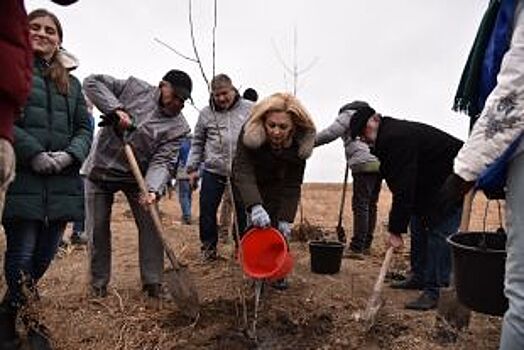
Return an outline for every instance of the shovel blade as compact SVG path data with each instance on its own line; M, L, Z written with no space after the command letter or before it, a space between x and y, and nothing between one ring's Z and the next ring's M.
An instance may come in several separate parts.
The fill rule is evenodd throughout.
M183 314L192 319L196 319L200 311L200 306L198 294L196 287L194 284L186 267L181 266L176 269L171 268L165 271L164 276L167 286L175 302Z
M441 290L438 304L437 315L439 317L454 328L460 330L467 328L469 326L471 311L467 307L460 303L457 297L456 292L454 288L449 288Z
M384 303L384 300L380 298L379 294L374 293L371 298L362 315L362 319L364 322L366 330L370 330L375 323L377 314Z

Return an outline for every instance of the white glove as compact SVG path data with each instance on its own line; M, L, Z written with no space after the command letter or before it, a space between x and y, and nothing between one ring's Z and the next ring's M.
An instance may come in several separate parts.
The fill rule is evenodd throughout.
M256 227L266 227L270 226L271 222L270 218L268 214L264 208L259 204L252 206L250 216L252 225Z
M284 221L278 221L278 229L282 235L287 239L285 240L289 240L291 235L291 223Z
M54 173L59 173L64 169L73 164L74 159L73 158L70 154L64 151L58 151L54 152L50 152L48 153L55 161L55 165L53 169Z
M48 175L52 173L57 165L56 160L49 155L49 154L45 152L41 152L34 156L31 160L31 167L33 171L39 174Z

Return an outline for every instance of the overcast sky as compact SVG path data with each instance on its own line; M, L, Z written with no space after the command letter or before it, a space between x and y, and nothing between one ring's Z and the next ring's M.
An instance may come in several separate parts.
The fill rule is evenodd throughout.
M378 111L386 115L431 124L462 139L466 139L468 118L451 111L452 99L477 28L489 0L336 0L219 0L216 36L216 73L227 73L240 90L254 86L262 97L275 92L293 89L293 78L286 71L278 57L277 51L289 67L293 66L293 32L296 27L298 69L304 68L315 62L309 71L299 76L297 95L312 114L319 130L327 126L334 120L341 105L356 99L366 100ZM190 73L194 83L193 99L200 109L207 103L206 87L197 65L179 57L154 41L155 36L189 56L193 56L188 21L188 0L81 0L70 7L59 7L47 0L28 0L26 6L28 11L43 7L55 13L61 21L64 29L64 47L80 58L80 66L74 73L80 80L92 73L103 73L122 78L134 75L156 85L168 69L177 68ZM307 164L305 182L342 182L345 163L342 141L338 140L316 149ZM211 76L213 7L213 0L193 0L193 13L197 43L207 73ZM198 111L187 105L184 112L192 128L196 123Z

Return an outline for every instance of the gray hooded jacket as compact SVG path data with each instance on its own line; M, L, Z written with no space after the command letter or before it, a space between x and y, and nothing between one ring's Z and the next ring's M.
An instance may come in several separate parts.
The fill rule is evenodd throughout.
M359 140L353 140L350 136L350 123L351 117L354 111L349 110L340 113L334 122L328 127L316 134L315 146L319 146L330 142L338 138L342 138L344 143L346 158L352 172L373 171L378 172L379 161L375 156L371 154L368 145Z
M150 192L161 193L172 175L176 173L176 169L172 169L177 159L181 138L191 132L186 120L182 113L175 116L168 115L159 104L160 93L159 89L132 76L126 80L119 80L107 75L91 75L84 80L84 88L87 95L98 109L103 113L109 113L118 108L123 108L132 116L137 129L124 137L124 141L131 145L145 179ZM82 170L91 181L104 181L135 182L131 172L124 152L122 140L117 136L112 127L105 127L100 130Z
M232 160L236 152L236 147L239 134L243 125L250 113L253 103L241 98L228 110L222 111L213 111L210 106L205 107L200 113L195 129L187 167L189 173L198 170L202 162L204 163L204 170L223 176L230 176L231 172Z

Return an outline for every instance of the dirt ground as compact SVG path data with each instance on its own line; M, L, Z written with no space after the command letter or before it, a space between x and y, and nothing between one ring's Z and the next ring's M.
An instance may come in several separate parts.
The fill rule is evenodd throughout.
M333 275L312 274L307 243L293 242L291 248L295 261L295 267L289 278L290 288L282 293L266 286L262 294L256 335L257 340L247 336L253 317L254 296L252 283L242 275L241 269L233 257L233 246L231 242L219 246L220 259L216 262L205 264L199 260L198 225L181 225L180 210L175 198L162 200L161 206L167 238L177 253L183 250L182 259L187 264L198 287L201 303L201 315L196 324L183 316L168 295L160 301L149 299L142 293L137 262L137 233L125 199L119 196L113 209L112 231L113 256L112 277L108 296L102 299L89 297L87 285L88 279L87 248L68 249L60 253L39 285L40 297L39 308L41 316L52 331L53 341L57 349L413 349L496 349L499 342L501 319L474 313L468 330L460 334L455 343L448 344L435 331L435 311L419 312L403 310L403 304L416 296L417 292L398 291L385 286L383 290L384 305L380 311L374 328L367 333L357 316L364 308L381 265L385 250L383 240L391 196L385 187L381 194L379 205L379 217L371 255L362 261L343 259L340 273ZM311 225L319 227L328 236L333 234L336 227L341 188L340 184L305 184L303 192L303 216ZM471 230L481 230L484 224L485 199L480 197L475 200L471 224ZM396 253L390 271L403 273L408 267L408 246L402 252ZM495 230L499 223L497 205L493 204L489 210L486 225L488 230ZM350 206L351 193L349 188L344 219L345 228L350 237L352 224ZM198 195L194 194L193 212L198 213ZM5 249L4 235L0 235L0 252ZM0 281L0 292L5 291L5 280ZM300 223L299 213L294 223ZM248 317L243 313L245 303Z

